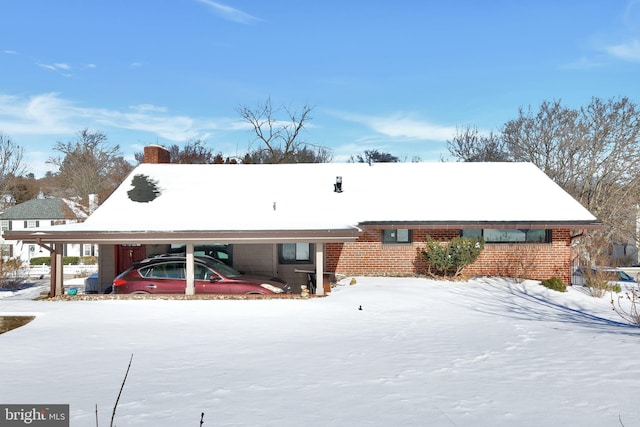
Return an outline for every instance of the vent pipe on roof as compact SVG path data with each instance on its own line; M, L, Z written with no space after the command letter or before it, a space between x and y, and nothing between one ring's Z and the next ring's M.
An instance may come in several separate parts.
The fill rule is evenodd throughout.
M336 178L336 182L334 185L334 192L340 193L343 191L342 188L342 178L341 176L337 176Z

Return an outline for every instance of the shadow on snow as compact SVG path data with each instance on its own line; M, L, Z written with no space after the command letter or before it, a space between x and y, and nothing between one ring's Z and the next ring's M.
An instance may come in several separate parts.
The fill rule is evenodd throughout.
M483 299L475 308L477 311L523 319L538 321L553 321L566 324L568 323L597 329L603 332L640 336L640 328L622 321L617 321L597 316L578 309L571 308L547 299L540 295L535 295L527 291L526 287L515 284L507 280L498 283L493 279L485 281L479 278L478 281L497 291L491 294L495 297L490 300ZM500 295L505 295L501 299Z

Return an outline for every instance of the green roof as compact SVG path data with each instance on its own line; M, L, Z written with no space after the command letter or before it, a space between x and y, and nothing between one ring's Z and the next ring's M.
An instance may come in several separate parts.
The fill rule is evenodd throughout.
M0 219L5 220L15 220L64 219L71 219L86 218L87 215L83 212L81 207L73 202L60 198L45 198L43 199L33 199L7 208L0 213Z

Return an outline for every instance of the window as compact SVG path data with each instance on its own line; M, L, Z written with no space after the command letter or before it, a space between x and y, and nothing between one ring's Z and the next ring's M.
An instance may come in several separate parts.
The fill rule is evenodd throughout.
M140 269L139 272L141 276L149 278L160 278L185 279L185 263L163 263L156 265Z
M93 245L89 244L83 244L83 256L87 257L93 255Z
M5 257L13 257L13 245L7 244L3 244L1 245L0 246L0 256Z
M196 263L194 267L194 276L195 280L205 280L209 281L213 279L221 279L218 273L207 267L203 265ZM230 274L227 276L233 278L235 274ZM239 273L235 272L237 276L237 274Z
M35 220L26 220L28 221L24 221L24 228L35 228L39 227L39 221Z
M411 230L407 229L390 229L382 231L382 239L383 243L389 244L393 244L412 243L412 235Z
M308 264L313 263L312 261L313 245L309 243L286 243L284 244L279 244L279 259L281 264Z
M2 231L9 231L12 229L11 225L12 225L10 220L2 220L0 226Z
M461 231L463 237L474 238L483 238L486 243L547 243L551 242L551 230L545 229L465 229Z

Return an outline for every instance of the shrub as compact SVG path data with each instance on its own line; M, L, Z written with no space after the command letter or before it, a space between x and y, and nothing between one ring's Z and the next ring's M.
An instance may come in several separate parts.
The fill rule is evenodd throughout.
M617 295L617 300L615 300L612 292L611 299L611 303L614 311L625 321L632 325L640 327L640 289L633 287L622 295Z
M546 279L541 281L541 284L547 288L553 290L560 292L566 292L567 290L566 284L559 278L557 277L550 277L552 278Z
M97 262L97 257L95 256L84 256L80 258L80 264L87 265L95 265Z
M9 258L11 259L4 260L0 257L0 280L3 281L11 276L13 278L19 271L22 267L22 261L18 259L14 258Z
M34 257L30 259L30 265L35 266L44 264L45 265L50 265L50 262L51 258L49 257Z
M539 263L539 248L531 245L512 244L502 246L507 249L502 253L500 257L496 257L491 261L494 266L493 268L499 276L513 278L520 282L525 279L534 277Z
M93 265L97 263L97 257L91 256L86 257L70 256L64 256L63 259L63 264L68 265L77 265L81 264L88 265ZM30 265L35 266L43 264L49 266L51 262L51 257L35 257L30 259Z
M428 236L425 238L425 248L421 250L421 254L428 261L428 274L433 275L451 276L455 277L459 275L466 266L474 262L478 257L484 248L484 240L477 238L456 237L449 242L439 242Z
M584 285L589 291L592 296L599 298L610 292L618 293L623 292L619 283L611 283L617 279L617 274L607 271L598 269L596 270L586 268L581 271L584 278Z

